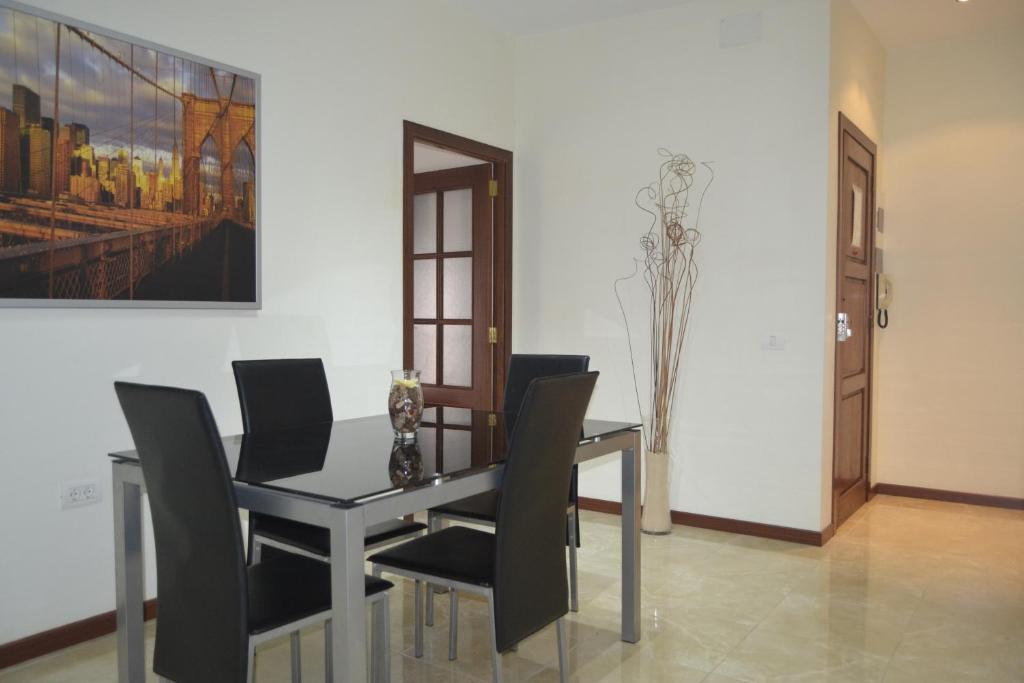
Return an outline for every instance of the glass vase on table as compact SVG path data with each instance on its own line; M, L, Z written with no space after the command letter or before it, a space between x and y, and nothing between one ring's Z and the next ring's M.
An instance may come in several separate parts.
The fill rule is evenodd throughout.
M395 440L408 441L415 440L422 416L424 405L424 398L420 378L420 371L412 369L392 370L392 378L388 402L389 414L394 431Z

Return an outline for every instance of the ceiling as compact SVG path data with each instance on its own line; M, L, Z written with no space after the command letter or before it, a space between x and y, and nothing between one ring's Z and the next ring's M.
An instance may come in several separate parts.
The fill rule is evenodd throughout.
M954 0L851 0L886 49L904 47L914 44L969 35L1001 23L1024 21L1024 0L970 0L964 4Z
M414 173L430 172L486 163L480 159L468 156L455 152L427 145L420 142L415 142L413 168Z
M546 32L583 24L685 4L692 0L447 0L451 5L461 10L475 15L485 23L503 32L515 35L524 35Z
M953 0L851 0L886 48L902 47L916 43L968 35L1001 22L1024 21L1024 0L971 0L961 4ZM528 35L686 4L693 0L447 0L450 5L477 18L496 29L512 35Z

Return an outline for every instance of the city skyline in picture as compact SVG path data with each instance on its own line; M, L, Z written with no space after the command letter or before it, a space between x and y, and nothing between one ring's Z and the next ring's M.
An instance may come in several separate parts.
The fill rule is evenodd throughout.
M0 299L96 299L256 303L256 79L203 63L20 10L0 6Z

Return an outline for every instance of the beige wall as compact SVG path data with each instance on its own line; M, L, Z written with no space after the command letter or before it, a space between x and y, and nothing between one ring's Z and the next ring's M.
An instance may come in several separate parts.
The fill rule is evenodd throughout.
M832 0L830 23L831 47L829 96L827 196L826 243L823 259L827 265L824 287L825 366L824 377L822 448L822 492L821 523L822 529L831 522L834 407L834 364L835 342L838 154L838 113L842 112L875 143L880 145L883 134L883 113L885 90L885 50L862 17L849 0Z
M195 387L207 393L220 428L227 434L240 431L239 408L229 361L238 358L316 356L324 358L338 418L382 413L389 370L402 361L402 121L407 118L506 148L513 147L513 40L436 0L389 0L291 3L242 0L178 0L173 4L133 0L34 0L41 7L261 73L261 180L263 307L262 311L0 309L0 503L0 643L114 608L112 530L107 452L127 447L132 442L111 388L114 378ZM99 479L104 496L101 504L63 511L57 506L60 482ZM148 591L155 588L150 557Z
M881 482L1024 498L1024 25L1007 26L970 38L890 51L887 62L884 139L881 158L884 171L886 268L895 281L895 297L877 354L876 451L877 480Z
M716 163L717 176L704 205L699 281L690 323L672 441L671 503L672 509L813 530L820 530L823 313L825 182L829 37L828 6L816 0L697 0L673 8L532 36L519 41L516 84L517 170L515 313L514 347L516 351L587 352L602 375L591 406L591 416L619 419L637 414L625 334L612 286L614 279L631 273L647 220L633 204L635 190L657 178L660 146ZM749 44L722 48L718 33L723 18L760 10L764 35ZM620 467L616 461L583 467L581 495L618 499ZM627 286L635 349L644 361L646 307L639 281ZM784 352L764 348L772 334L786 345Z

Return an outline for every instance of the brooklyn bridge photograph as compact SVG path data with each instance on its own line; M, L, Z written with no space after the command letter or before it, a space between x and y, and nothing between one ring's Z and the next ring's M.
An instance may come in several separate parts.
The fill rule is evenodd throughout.
M250 307L257 305L257 80L211 64L34 14L0 6L0 305L113 301L153 305L212 305Z

